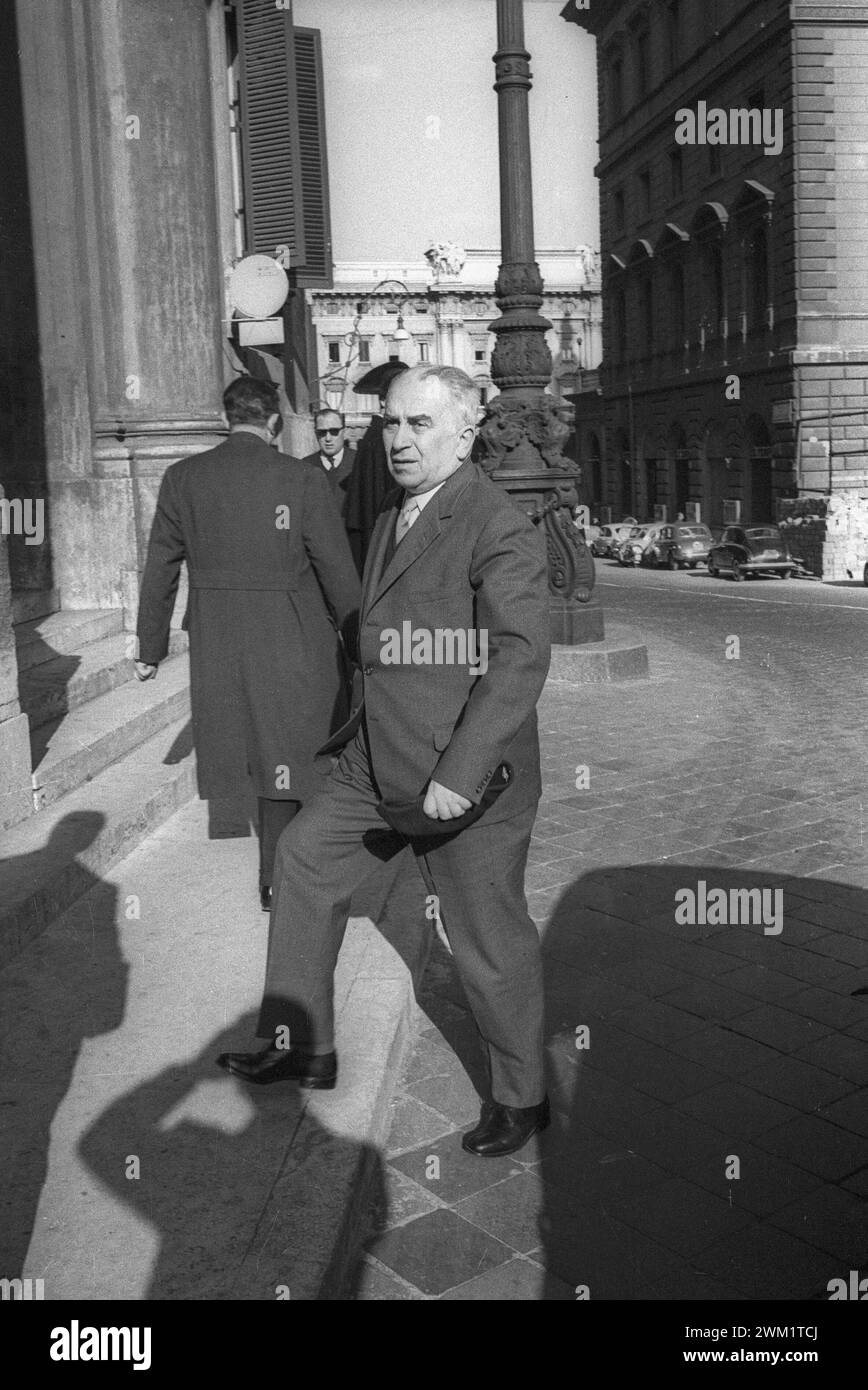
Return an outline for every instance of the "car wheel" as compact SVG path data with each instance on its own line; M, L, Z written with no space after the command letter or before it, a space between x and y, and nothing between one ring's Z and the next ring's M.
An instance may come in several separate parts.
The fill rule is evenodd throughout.
M673 553L670 553L667 560L667 566L670 571L676 571L680 568L679 563L676 557Z
M718 577L718 570L716 564L710 558L707 562L707 569L710 576L715 578Z
M783 580L788 580L791 576L791 569L785 569L780 572L780 578Z
M647 563L650 568L656 568L658 564L657 554L653 550L648 552L647 558Z
M866 563L863 572L863 584L868 586L868 563Z
M697 569L699 561L694 561L689 563L689 568L692 570Z
M733 581L738 582L742 581L745 576L740 566L736 563L733 567L732 572L732 577Z

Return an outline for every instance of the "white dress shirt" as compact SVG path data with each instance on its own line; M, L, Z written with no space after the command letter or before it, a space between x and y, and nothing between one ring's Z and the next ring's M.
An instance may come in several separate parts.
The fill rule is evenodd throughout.
M397 545L401 541L415 522L426 505L447 480L439 484L423 493L414 495L405 494L403 505L396 520L395 540Z
M320 452L320 460L322 465L326 471L330 471L339 467L342 461L344 453L343 447L337 455L330 457Z

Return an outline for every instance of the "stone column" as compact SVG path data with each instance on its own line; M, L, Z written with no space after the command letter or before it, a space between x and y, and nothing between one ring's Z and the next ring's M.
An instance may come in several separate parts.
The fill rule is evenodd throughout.
M86 9L86 30L92 55L93 134L97 152L96 208L97 238L90 260L101 312L94 385L94 459L98 473L130 476L136 534L136 554L127 574L126 608L137 607L137 572L142 568L158 485L168 462L209 447L223 436L221 421L223 284L215 170L209 39L206 0L147 0L91 0Z
M595 576L593 558L571 522L570 509L579 502L580 469L561 452L570 430L560 419L546 390L551 381L552 356L545 336L553 325L539 313L543 300L543 283L535 257L528 104L531 74L524 40L523 0L497 0L498 49L494 57L498 99L502 261L494 292L501 316L490 325L498 339L492 357L492 378L500 393L490 406L480 434L487 453L482 466L544 530L549 561L552 641L566 645L603 639L602 610L591 599Z
M157 487L168 462L216 443L224 435L219 413L223 373L221 339L223 253L218 225L213 93L219 59L208 0L31 0L18 4L26 130L33 199L41 346L46 380L54 383L45 400L50 508L55 577L65 607L126 607L132 617Z

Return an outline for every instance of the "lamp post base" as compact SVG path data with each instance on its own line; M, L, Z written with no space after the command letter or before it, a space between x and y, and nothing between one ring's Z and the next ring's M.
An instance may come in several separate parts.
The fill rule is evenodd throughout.
M553 598L549 607L551 644L572 646L605 641L603 611L598 598L592 598L588 603L569 602Z

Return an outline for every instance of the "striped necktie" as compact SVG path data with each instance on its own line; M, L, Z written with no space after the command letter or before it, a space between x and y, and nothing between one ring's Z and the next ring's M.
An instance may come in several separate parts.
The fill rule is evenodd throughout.
M413 524L420 510L415 499L409 499L404 505L397 519L395 530L395 542L398 546Z

